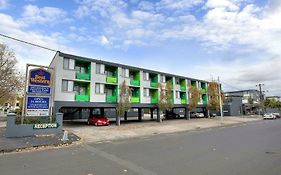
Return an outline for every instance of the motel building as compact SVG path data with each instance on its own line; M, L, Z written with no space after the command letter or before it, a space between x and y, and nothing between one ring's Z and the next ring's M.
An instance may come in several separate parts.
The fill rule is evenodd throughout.
M204 113L206 117L207 95L206 93L208 82L206 81L190 78L142 68L94 59L57 52L49 66L54 70L53 79L53 113L61 112L64 113L64 120L86 120L91 114L98 113L107 117L111 120L115 120L116 114L116 108L119 95L119 87L123 81L132 89L131 106L130 110L121 120L128 120L134 117L142 121L144 113L148 113L150 118L160 120L160 112L157 106L159 95L158 83L164 83L171 82L173 94L172 92L173 111L186 118L189 114L189 95L188 90L190 86L195 86L201 90L201 99L195 111Z

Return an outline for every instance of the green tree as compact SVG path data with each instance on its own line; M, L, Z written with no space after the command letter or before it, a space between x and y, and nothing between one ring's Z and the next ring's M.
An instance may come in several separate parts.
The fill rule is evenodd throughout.
M8 46L4 44L0 44L0 105L2 105L5 103L15 101L18 96L23 93L24 83L24 78L20 71L18 71L17 65L17 61L14 52L8 48Z
M117 110L116 122L117 126L120 126L120 122L121 116L124 116L125 112L127 112L130 108L131 106L130 99L132 95L132 93L131 89L127 86L125 81L124 80L119 89L119 99L116 110Z
M207 93L209 97L208 103L207 105L207 109L210 110L218 112L220 111L219 93L219 86L217 82L213 81L212 81L210 82L209 82L208 86ZM221 95L222 105L225 99L223 92L221 92Z
M163 112L167 110L171 110L173 106L173 100L171 99L172 97L172 84L169 82L167 82L166 85L164 85L160 83L158 83L159 92L160 92L159 98L157 106L158 106L159 110ZM161 119L160 120L161 122Z

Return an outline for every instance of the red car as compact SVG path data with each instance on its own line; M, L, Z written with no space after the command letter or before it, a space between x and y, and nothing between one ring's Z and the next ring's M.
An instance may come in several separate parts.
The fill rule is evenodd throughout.
M109 125L109 119L105 117L97 115L93 115L89 117L88 120L88 125L92 124L90 125L101 126L105 126Z

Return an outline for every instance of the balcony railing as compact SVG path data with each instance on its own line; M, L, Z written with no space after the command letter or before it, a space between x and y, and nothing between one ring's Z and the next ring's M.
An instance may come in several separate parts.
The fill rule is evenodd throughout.
M90 101L89 100L89 95L82 95L76 94L75 97L75 101L86 102Z
M90 80L90 74L86 73L84 73L76 72L76 79L86 80Z
M131 103L139 103L140 102L140 98L138 97L131 97Z
M106 102L111 103L116 103L117 101L117 96L106 96Z
M202 94L206 94L206 89L202 89Z
M152 88L157 88L157 83L155 82L151 82L150 85Z
M106 79L107 84L108 83L112 83L116 84L117 82L117 78L112 76L107 76Z
M138 80L130 80L130 84L134 86L140 86L140 81Z
M186 91L186 86L180 86L180 90L182 91Z
M151 98L151 104L154 104L158 103L158 98Z
M181 99L181 104L187 104L187 100L183 99Z

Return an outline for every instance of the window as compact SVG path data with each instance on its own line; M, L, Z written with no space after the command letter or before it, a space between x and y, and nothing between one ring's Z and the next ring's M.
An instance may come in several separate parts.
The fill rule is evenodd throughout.
M74 82L69 80L62 80L62 91L71 92L73 92L74 87L72 86L74 86Z
M99 74L104 74L105 72L105 66L102 64L96 64L96 73Z
M160 75L160 82L165 83L166 81L166 79L164 75Z
M95 88L95 93L98 94L104 94L104 84L96 83Z
M147 72L143 72L143 80L148 81L149 79L149 73Z
M77 94L82 95L86 95L86 87L82 86L76 85L74 86L74 90Z
M176 91L176 98L180 98L180 91Z
M143 93L144 98L145 97L149 97L150 96L149 89L147 88L142 89L144 90Z
M121 76L125 77L129 77L129 69L122 68Z
M74 59L64 58L63 59L63 68L66 69L70 69L74 70L75 66L75 60Z
M175 78L175 81L178 86L180 83L180 82L179 78Z

